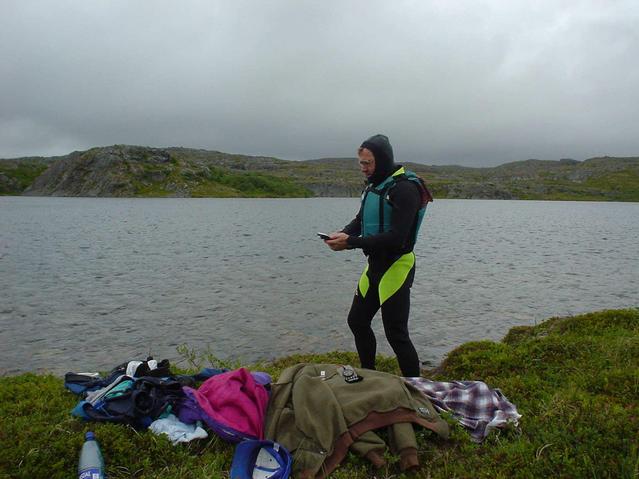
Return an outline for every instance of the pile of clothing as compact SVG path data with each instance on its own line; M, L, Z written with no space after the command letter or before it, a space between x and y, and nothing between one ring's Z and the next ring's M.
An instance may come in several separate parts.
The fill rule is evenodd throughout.
M171 375L168 359L158 363L152 357L144 361L130 361L117 366L104 378L97 373L66 373L65 378L65 388L84 397L72 411L73 415L88 420L128 424L137 429L149 428L155 432L167 433L172 442L176 443L209 436L201 426L205 425L228 441L237 442L242 440L263 438L263 426L271 380L267 373L251 373L245 368L233 370L206 368L196 375ZM194 386L202 381L198 389Z
M386 443L375 431L385 428L389 449L400 458L399 464L402 471L419 468L418 448L413 426L424 427L443 439L448 436L448 423L439 417L439 412L448 411L469 431L474 439L480 441L494 428L511 423L517 425L520 416L515 408L499 390L494 390L480 382L437 383L421 378L405 378L382 372L331 364L298 364L285 369L275 384L265 372L252 372L244 368L230 370L206 368L196 375L172 375L168 360L158 362L150 358L144 361L130 361L117 366L105 378L96 373L67 373L64 386L83 397L71 413L87 420L124 423L140 429L148 428L158 434L167 434L174 444L207 437L209 431L237 445L230 474L231 479L258 477L266 479L285 479L292 471L300 478L324 478L337 468L349 451L364 457L378 468L385 464Z

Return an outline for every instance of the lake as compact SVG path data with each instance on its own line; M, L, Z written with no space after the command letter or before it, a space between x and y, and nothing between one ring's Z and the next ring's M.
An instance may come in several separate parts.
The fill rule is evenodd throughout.
M143 199L0 197L0 373L107 370L118 363L151 355L179 362L178 345L246 364L292 354L355 349L346 319L357 281L366 261L360 250L333 253L314 233L340 229L356 214L358 199L336 198L285 199ZM422 361L434 365L456 346L471 340L500 340L512 326L535 324L549 317L603 309L639 306L639 203L446 200L430 203L416 248L417 271L412 293L410 332ZM374 321L380 352L391 354L378 317Z

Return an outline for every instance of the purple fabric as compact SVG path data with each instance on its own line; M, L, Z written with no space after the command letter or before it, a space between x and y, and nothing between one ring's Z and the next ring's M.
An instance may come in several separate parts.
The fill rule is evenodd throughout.
M187 397L187 406L184 410L180 408L179 417L181 421L184 416L186 425L200 420L204 422L210 430L226 441L235 443L247 440L254 440L254 436L245 434L225 424L218 421L207 415L197 401L195 393L195 390L187 387L184 391Z
M185 392L186 398L180 400L177 410L177 415L180 421L186 424L193 424L202 419L202 411L195 398L183 387L183 391Z
M255 382L260 385L265 386L271 383L272 382L272 378L271 377L268 373L264 372L251 372L251 376L252 375Z
M186 398L180 400L176 413L181 422L188 424L193 424L204 419L204 414L202 409L197 402L195 396L183 388ZM251 372L252 377L256 383L265 386L271 384L272 380L271 376L265 372ZM216 375L226 372L222 370L216 370L206 369L203 371L215 371L214 374L209 375L207 379Z
M264 439L264 419L269 398L268 393L262 384L258 383L245 367L214 376L206 380L197 390L184 386L183 391L192 402L185 402L178 413L178 417L192 421L198 415L211 429L224 439L233 442L249 439ZM269 379L268 375L261 375L257 377L261 381Z

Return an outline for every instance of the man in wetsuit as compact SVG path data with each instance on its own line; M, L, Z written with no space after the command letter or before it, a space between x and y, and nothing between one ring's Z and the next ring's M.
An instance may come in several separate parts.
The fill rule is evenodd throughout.
M353 334L362 368L375 369L376 339L370 323L380 306L385 334L396 355L403 376L415 377L420 375L419 358L408 333L408 322L410 303L410 292L415 270L415 257L413 249L427 204L432 198L422 180L413 173L394 163L392 146L386 136L377 134L364 141L358 150L360 171L367 177L367 185L362 195L362 201L358 214L342 231L331 233L325 242L331 249L338 251L346 249L361 248L368 259L368 264L360 278L348 317L348 324Z

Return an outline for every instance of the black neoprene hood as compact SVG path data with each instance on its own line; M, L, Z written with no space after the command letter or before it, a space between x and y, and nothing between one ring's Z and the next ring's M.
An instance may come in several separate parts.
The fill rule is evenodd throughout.
M363 142L360 147L368 149L372 153L375 158L375 171L368 179L371 184L378 184L392 174L395 170L394 156L392 147L387 136L380 134L376 134Z

